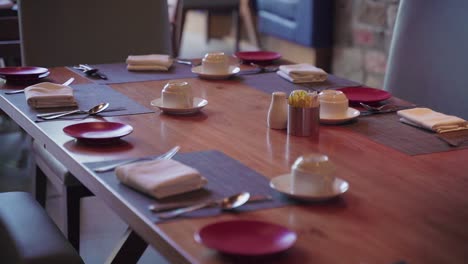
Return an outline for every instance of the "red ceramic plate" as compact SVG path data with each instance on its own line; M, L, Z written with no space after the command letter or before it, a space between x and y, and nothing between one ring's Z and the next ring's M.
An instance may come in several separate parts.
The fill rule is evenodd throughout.
M348 100L352 103L360 103L358 102L367 103L376 103L390 98L392 96L389 92L379 89L367 87L344 87L346 88L341 88L336 90L342 91L347 96Z
M129 125L115 122L87 122L70 125L62 129L68 135L84 142L89 143L96 143L103 144L110 143L114 142L124 136L128 135L133 131L133 127Z
M203 227L195 234L195 240L200 243L208 247L224 253L247 256L263 255L277 253L285 250L291 247L295 242L297 238L296 233L283 226L267 222L248 220L233 220L214 223Z
M2 76L6 78L10 77L23 78L36 78L49 72L47 68L26 66L28 67L8 67L0 68L0 76Z
M276 52L264 51L247 51L245 52L237 52L236 51L235 56L242 60L244 62L264 63L271 62L280 58L281 58L281 54Z

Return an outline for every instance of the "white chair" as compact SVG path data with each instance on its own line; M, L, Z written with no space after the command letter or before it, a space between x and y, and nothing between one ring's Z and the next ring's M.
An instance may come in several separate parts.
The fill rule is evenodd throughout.
M101 63L124 62L129 54L171 53L170 27L168 17L168 7L166 1L144 0L125 1L121 0L72 0L68 1L58 0L19 0L20 33L22 44L22 60L24 65L42 66L47 67L72 65L82 63ZM84 186L59 162L50 154L42 143L35 141L33 145L33 154L36 161L36 199L45 206L46 194L46 177L56 188L61 189L65 200L67 236L72 245L79 250L79 240L80 198L93 194Z
M428 107L434 110L468 119L468 105L467 101L468 95L468 31L466 15L468 8L468 0L448 0L444 1L430 0L402 0L400 4L391 45L387 73L385 78L384 89L389 91L396 96L422 106Z
M20 37L22 44L22 61L24 65L29 65L49 67L54 66L63 66L82 63L101 63L124 62L128 54L171 53L170 32L168 17L168 7L166 1L147 0L134 0L130 1L118 0L73 0L69 1L55 0L19 0Z

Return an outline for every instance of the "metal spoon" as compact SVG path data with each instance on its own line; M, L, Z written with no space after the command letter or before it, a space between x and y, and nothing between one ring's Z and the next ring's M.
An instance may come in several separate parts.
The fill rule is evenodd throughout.
M55 115L49 116L43 116L39 118L41 118L46 120L50 120L69 115L77 113L82 113L90 115L94 115L99 113L108 108L110 104L108 103L101 103L93 107L88 110L79 110L79 109L63 113Z
M157 214L157 217L163 219L173 218L182 214L191 212L196 210L215 205L215 206L219 206L222 210L228 210L236 208L243 205L248 201L250 197L250 193L246 192L242 192L237 194L217 200L213 200L201 203L191 206L174 210L173 211Z

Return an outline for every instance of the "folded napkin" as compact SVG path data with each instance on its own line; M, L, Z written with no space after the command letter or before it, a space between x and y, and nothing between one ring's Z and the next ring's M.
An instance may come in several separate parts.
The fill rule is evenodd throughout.
M169 55L159 54L152 54L148 55L130 55L126 60L127 65L127 69L131 71L149 71L147 70L156 71L168 71L170 67L171 67L173 63L173 59Z
M35 108L67 107L72 106L77 106L77 103L74 97L73 90L71 87L59 84L52 83L48 82L42 82L25 88L25 96L28 104Z
M402 122L421 127L434 131L438 133L468 129L468 122L465 120L455 116L446 115L442 113L436 112L430 109L426 108L412 108L414 109L401 110L396 113L401 117L400 120Z
M310 64L304 63L299 64L287 65L281 65L277 74L282 77L291 82L296 83L321 82L326 81L328 75L325 71Z
M205 178L199 174L198 170L171 159L167 160L160 160L140 162L125 165L117 167L116 172L117 178L123 183L135 189L145 193L158 199L195 190L202 188L207 182Z

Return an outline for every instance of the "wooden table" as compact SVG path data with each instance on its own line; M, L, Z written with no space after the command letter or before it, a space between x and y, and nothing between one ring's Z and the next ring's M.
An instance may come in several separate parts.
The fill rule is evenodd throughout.
M139 235L173 263L191 262L196 263L234 263L239 259L219 254L195 242L193 238L193 233L206 224L229 219L252 219L263 220L283 225L297 232L298 240L292 248L282 254L251 260L255 263L392 263L403 260L407 263L465 263L468 258L468 195L468 149L414 156L410 156L374 142L365 137L339 126L321 126L319 142L309 138L288 136L285 131L268 129L266 123L267 110L270 102L270 95L251 88L232 80L210 81L195 79L188 79L194 90L194 95L206 98L210 102L199 115L188 117L171 116L159 113L114 117L104 119L130 124L135 128L133 133L124 138L133 148L104 148L100 151L78 144L62 132L62 128L77 121L63 121L34 123L9 103L6 97L0 97L0 107L33 137L45 142L47 148L55 156L86 186L101 199ZM340 198L326 203L302 204L235 215L226 213L215 217L179 220L157 225L141 217L120 197L104 185L84 166L83 162L98 161L161 153L175 145L180 145L183 152L217 149L232 157L269 178L288 172L295 159L301 155L313 152L326 153L336 165L338 175L349 182L350 190ZM160 98L160 92L166 81L154 81L110 85L115 89L146 106L150 106L150 99ZM51 75L55 81L60 82L72 77L77 78L76 84L90 82L64 68L54 68Z

